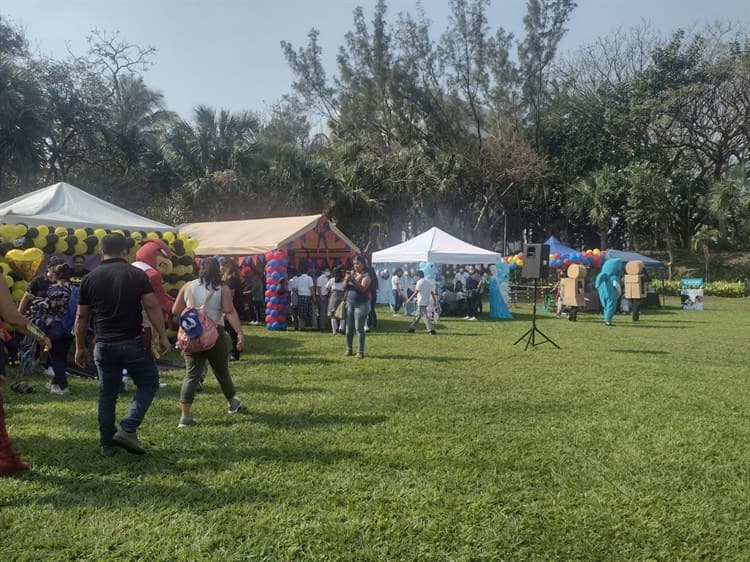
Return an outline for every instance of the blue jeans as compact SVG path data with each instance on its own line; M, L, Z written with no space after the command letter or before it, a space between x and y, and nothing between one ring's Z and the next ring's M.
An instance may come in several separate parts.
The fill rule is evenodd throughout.
M347 350L352 350L355 328L358 336L358 345L357 352L364 355L365 349L365 337L366 333L364 328L370 309L370 302L356 304L347 304L346 309L346 342Z
M127 368L127 373L137 388L127 414L119 424L124 431L135 433L140 425L159 387L158 370L151 349L144 349L141 337L113 342L98 341L94 348L94 360L97 368L99 380L99 394L98 417L101 446L112 446L112 438L116 431L115 422L116 404L122 381L123 370Z

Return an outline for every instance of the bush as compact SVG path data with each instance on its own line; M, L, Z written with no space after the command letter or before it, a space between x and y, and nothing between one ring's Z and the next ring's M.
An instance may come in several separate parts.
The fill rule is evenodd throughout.
M703 289L705 296L714 296L736 298L745 296L745 287L743 283L739 281L735 282L717 281L704 284ZM664 280L664 289L667 296L679 296L681 289L679 280ZM650 284L657 292L661 292L662 284L660 280L653 280Z

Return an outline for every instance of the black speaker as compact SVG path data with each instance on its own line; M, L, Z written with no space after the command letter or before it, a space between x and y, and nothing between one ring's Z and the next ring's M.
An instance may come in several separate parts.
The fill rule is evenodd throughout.
M537 279L546 278L548 274L550 247L546 244L526 244L524 250L524 256L522 272L522 277L529 279Z

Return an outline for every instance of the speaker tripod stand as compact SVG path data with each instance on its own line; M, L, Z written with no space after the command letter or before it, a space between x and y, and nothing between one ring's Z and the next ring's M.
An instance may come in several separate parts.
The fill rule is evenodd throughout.
M531 328L515 341L514 344L515 345L522 341L526 342L525 349L526 351L530 344L532 347L546 343L552 344L555 348L560 349L560 348L553 340L548 337L536 327L537 294L537 280L535 277L534 282L534 292L532 314L532 324ZM536 337L537 333L543 339L537 342Z

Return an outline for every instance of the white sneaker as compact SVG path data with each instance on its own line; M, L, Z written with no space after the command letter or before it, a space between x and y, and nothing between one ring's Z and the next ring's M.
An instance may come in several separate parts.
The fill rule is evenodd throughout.
M472 321L476 321L478 319L475 317L469 317L468 320Z
M59 395L64 395L68 393L69 392L69 388L67 387L63 389L58 385L54 384L50 386L50 391L52 394Z
M467 315L467 316L464 317L465 320L470 320L471 318L471 317Z
M54 369L50 366L46 368L45 368L43 372L43 374L49 377L53 377L55 376Z

